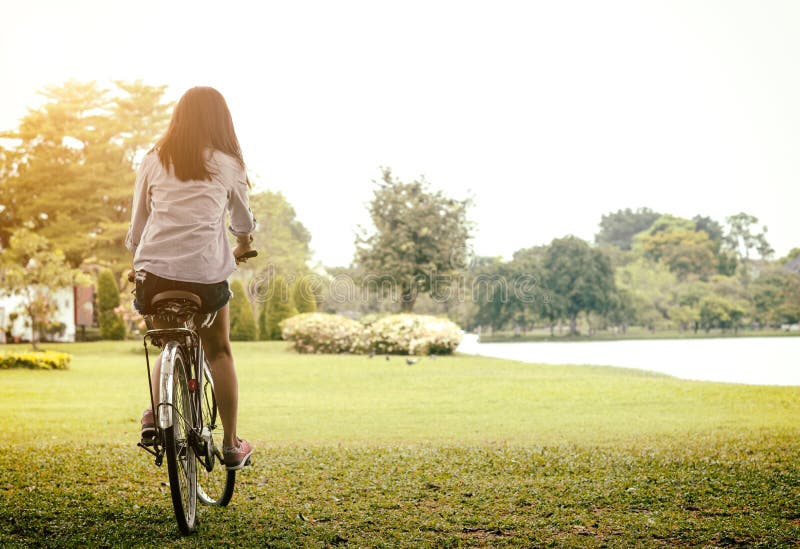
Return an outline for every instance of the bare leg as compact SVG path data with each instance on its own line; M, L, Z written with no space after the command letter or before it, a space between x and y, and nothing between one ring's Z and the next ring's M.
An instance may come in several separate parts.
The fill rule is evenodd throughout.
M229 307L227 303L217 314L216 318L210 327L199 329L202 345L211 370L216 398L224 430L223 445L230 447L237 446L238 383L229 338Z

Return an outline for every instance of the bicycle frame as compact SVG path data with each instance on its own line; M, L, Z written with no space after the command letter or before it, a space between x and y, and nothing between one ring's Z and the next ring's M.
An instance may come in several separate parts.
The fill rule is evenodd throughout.
M177 355L182 352L182 348L193 351L194 357L188 357L191 367L187 372L191 392L196 393L191 412L193 418L186 418L190 423L193 431L200 427L204 394L201 389L204 372L205 358L199 336L196 331L185 327L148 330L143 339L145 350L151 406L159 433L173 425L173 415L170 410L174 405L173 382ZM153 383L149 358L148 341L154 345L162 344L160 375L157 381L159 389L159 401L157 407L153 399ZM140 446L155 456L156 465L160 466L163 460L164 451L160 435L155 438L154 450L140 443ZM196 432L197 437L202 438L203 433Z

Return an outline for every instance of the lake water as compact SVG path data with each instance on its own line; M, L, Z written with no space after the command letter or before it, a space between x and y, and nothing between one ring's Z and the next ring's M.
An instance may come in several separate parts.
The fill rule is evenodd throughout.
M636 340L577 342L478 343L476 334L465 334L457 352L536 363L604 365L634 368L659 372L683 379L769 385L800 385L800 337L754 337L666 340Z

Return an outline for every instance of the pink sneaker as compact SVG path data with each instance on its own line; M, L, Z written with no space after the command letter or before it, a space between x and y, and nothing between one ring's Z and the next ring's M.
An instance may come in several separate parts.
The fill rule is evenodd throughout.
M141 420L141 439L143 444L150 445L152 444L156 434L155 424L153 411L148 408L143 412Z
M250 443L243 439L238 439L238 447L223 447L224 460L227 470L239 470L249 464L251 455L253 452L253 448Z

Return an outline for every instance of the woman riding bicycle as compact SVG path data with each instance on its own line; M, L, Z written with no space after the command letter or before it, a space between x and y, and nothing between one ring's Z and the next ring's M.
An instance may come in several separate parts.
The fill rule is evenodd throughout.
M241 151L227 104L219 92L209 87L195 87L186 92L175 107L168 130L155 147L142 160L136 179L130 228L126 240L126 247L134 253L133 267L135 272L135 306L141 314L150 314L150 301L156 293L171 290L189 291L201 297L201 313L216 314L210 325L198 328L205 354L210 364L217 402L224 430L223 449L227 469L241 469L254 451L250 443L237 437L238 385L229 338L230 319L228 302L231 295L227 280L235 269L235 263L250 252L255 220L249 208L248 195L249 184ZM142 439L155 435L154 411L148 408L142 415ZM231 219L227 229L237 238L237 246L231 250L226 231L226 217ZM153 371L153 380L160 379L160 358Z

